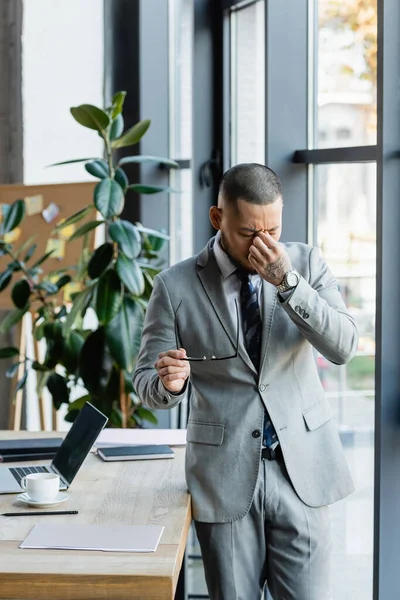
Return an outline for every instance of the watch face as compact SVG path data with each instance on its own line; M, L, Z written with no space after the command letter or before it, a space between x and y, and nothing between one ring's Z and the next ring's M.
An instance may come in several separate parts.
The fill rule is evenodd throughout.
M295 287L297 285L298 281L298 277L296 273L290 272L288 274L287 272L286 281L287 285L291 287Z

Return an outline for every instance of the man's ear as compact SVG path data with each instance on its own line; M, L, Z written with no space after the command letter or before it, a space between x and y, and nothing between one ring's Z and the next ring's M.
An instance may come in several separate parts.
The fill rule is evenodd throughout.
M220 228L221 221L222 217L222 209L214 205L210 208L209 212L209 216L212 226L217 230L221 229Z

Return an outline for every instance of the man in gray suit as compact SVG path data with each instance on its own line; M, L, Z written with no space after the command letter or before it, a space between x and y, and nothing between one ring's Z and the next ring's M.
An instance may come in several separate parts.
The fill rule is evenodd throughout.
M317 248L300 243L279 243L282 225L282 192L279 178L266 166L242 163L227 171L222 179L217 205L210 208L210 219L218 233L198 255L175 265L157 276L147 311L134 382L139 397L152 408L172 408L190 393L190 410L187 431L186 471L188 487L192 497L193 516L203 558L210 600L259 600L266 582L274 600L331 600L329 510L327 506L349 495L354 489L329 403L325 398L315 365L314 348L335 365L350 361L359 343L356 327L345 306L334 279Z

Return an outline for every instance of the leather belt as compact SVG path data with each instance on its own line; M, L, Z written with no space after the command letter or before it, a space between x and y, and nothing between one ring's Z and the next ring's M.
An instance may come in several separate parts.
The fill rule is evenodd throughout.
M262 448L261 457L261 459L266 460L277 460L277 459L282 457L282 452L280 444L273 449L271 448Z

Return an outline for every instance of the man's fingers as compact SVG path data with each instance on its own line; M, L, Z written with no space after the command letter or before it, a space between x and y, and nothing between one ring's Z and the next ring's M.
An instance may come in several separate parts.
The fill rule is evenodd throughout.
M167 375L171 374L182 373L183 371L182 367L180 366L167 366L158 369L158 372L161 377L165 377Z
M178 359L185 358L186 356L186 352L183 348L178 350L167 350L169 351L159 353L158 356L159 359L163 358L167 356Z
M169 374L164 377L162 377L162 381L165 382L170 382L187 378L187 374L182 372L177 373Z
M278 242L267 232L259 232L257 236L254 241L255 243L258 237L268 248L273 249L277 247L278 246Z
M256 261L261 262L265 259L265 255L263 255L261 251L253 245L252 247L251 245L249 252L250 254Z

